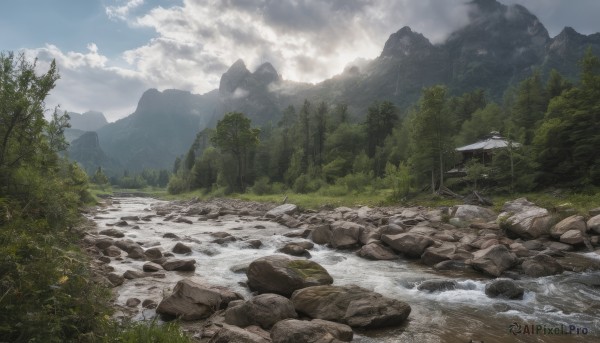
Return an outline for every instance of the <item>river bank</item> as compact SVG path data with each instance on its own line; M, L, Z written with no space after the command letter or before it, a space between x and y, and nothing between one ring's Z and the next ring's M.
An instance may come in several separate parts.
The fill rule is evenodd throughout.
M412 207L350 208L301 212L292 205L273 211L275 205L235 200L191 201L170 202L139 198L118 198L87 216L97 224L96 234L90 233L84 241L95 258L95 267L103 274L99 281L115 288L115 307L120 308L120 315L149 320L156 315L156 306L169 297L178 280L187 279L224 287L246 299L253 299L253 292L248 287L247 267L258 258L283 254L280 249L318 263L332 276L334 286L356 285L408 304L412 310L407 320L396 326L373 330L354 329L354 342L432 342L482 340L487 342L526 341L527 336L511 335L509 328L514 322L524 328L529 324L585 328L589 337L598 335L597 304L600 299L598 253L588 250L583 242L569 244L560 242L560 237L553 238L552 231L558 222L547 221L547 234L543 232L537 237L523 238L503 225L518 213L522 214L511 226L522 229L528 224L519 218L546 218L541 210L528 217L515 208L535 209L533 205L522 201L513 203L512 216L498 218L498 214L479 207L435 208ZM522 299L492 298L485 294L494 277L511 278L517 288L523 288ZM184 325L198 339L208 340L219 330L209 322L218 322L219 311L211 319ZM166 270L171 268L159 254L171 260L186 261L188 271ZM564 337L582 339L582 333L574 336L540 336L543 342L565 342ZM586 225L583 237L597 250L596 231L590 231ZM529 226L520 235L535 235ZM157 271L148 273L149 265Z

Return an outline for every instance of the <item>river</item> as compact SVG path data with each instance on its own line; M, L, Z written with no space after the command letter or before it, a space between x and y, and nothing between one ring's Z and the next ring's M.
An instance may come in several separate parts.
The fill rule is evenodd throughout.
M334 279L334 285L354 284L406 302L413 308L409 318L401 327L376 331L355 331L354 342L466 342L472 341L495 342L579 342L600 341L600 272L573 273L568 271L556 276L538 278L525 278L519 281L526 291L523 300L490 299L485 295L484 288L489 279L477 274L442 274L418 263L401 259L392 261L371 261L359 257L350 251L339 251L318 245L311 250L312 260L324 266ZM244 286L246 274L232 272L232 267L248 264L259 257L273 254L287 242L300 240L281 235L292 230L274 222L258 220L253 217L227 215L211 220L200 221L192 216L193 224L176 223L157 216L148 221L140 221L122 229L128 238L142 244L144 248L157 245L164 251L169 251L179 241L162 237L166 233L174 233L194 251L190 257L196 259L196 272L164 272L165 278L149 277L131 280L116 288L116 304L122 305L130 298L161 300L180 279L194 276L216 285L225 286L249 298L252 293ZM112 205L90 216L101 230L125 216L146 216L154 213L149 206L162 202L153 198L116 198ZM456 290L431 293L419 291L415 286L426 279L455 279L459 286ZM145 261L124 258L111 260L110 265L120 274L128 270L141 270ZM212 243L210 233L222 231L230 233L241 240L222 245ZM241 239L259 239L264 244L258 249L252 249ZM149 319L155 316L154 310L144 309L135 319ZM597 253L587 253L587 258L600 258Z

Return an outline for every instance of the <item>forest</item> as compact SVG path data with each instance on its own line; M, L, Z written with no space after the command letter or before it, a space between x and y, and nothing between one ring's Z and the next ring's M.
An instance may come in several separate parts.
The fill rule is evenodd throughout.
M226 114L216 128L200 131L188 152L175 161L168 187L169 193L176 194L197 189L216 195L250 191L256 194L276 194L288 191L329 195L353 194L381 189L392 189L391 199L399 200L423 191L436 192L446 187L458 192L477 188L493 194L510 194L554 187L567 187L583 192L592 192L600 183L600 156L596 151L600 143L598 114L600 110L597 100L600 95L600 59L588 49L580 64L580 78L576 83L567 80L555 70L545 76L535 69L528 78L506 91L503 102L499 104L488 100L483 89L453 96L444 84L423 88L419 102L402 112L389 101L374 102L369 108L365 120L360 121L349 114L345 104L312 103L306 100L298 108L289 105L279 121L256 129L244 114L236 112ZM454 148L476 142L492 132L498 132L511 143L510 149L499 149L491 162L483 163L475 159L462 166L466 174L459 178L447 178L445 172L463 162Z

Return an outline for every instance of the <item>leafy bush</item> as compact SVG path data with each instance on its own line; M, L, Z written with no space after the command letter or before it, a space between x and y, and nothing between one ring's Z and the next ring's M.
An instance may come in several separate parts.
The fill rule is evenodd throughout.
M295 181L292 188L294 192L302 194L314 192L320 189L325 183L320 179L313 179L305 174L301 174Z
M171 177L167 186L167 190L169 194L179 194L187 191L188 189L188 183L181 177L177 175L175 175Z
M254 184L250 189L254 194L258 195L273 194L273 188L269 181L269 178L265 176L266 177L261 177L256 180Z

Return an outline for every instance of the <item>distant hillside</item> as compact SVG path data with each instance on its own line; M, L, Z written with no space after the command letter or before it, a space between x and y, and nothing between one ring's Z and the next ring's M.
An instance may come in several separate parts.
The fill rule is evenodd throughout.
M85 132L79 137L71 142L68 151L68 157L78 162L86 171L90 175L96 171L98 167L101 167L107 175L114 175L120 173L122 167L118 162L106 155L100 146L98 136L96 132Z
M139 171L146 168L158 169L171 167L176 157L186 151L194 139L197 132L206 127L211 118L215 115L218 100L216 91L202 95L195 95L186 91L174 90L167 90L160 92L155 89L150 89L143 94L134 113L127 117L107 125L98 131L100 146L110 156L116 159L127 169L131 171Z

